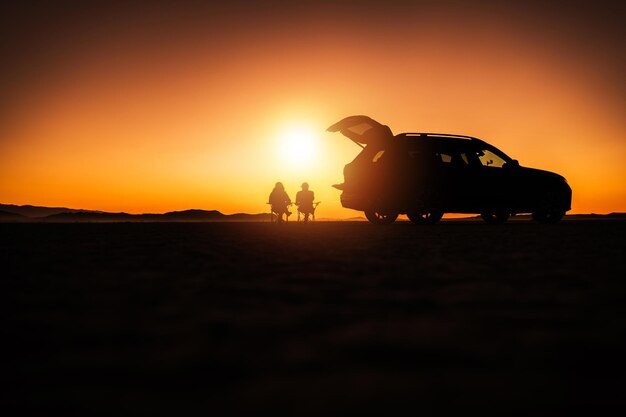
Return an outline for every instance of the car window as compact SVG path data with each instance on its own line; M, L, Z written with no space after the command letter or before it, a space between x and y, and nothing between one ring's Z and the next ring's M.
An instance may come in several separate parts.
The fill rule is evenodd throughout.
M436 153L437 157L441 162L446 163L451 163L452 159L452 155L444 153Z
M482 150L477 152L477 155L480 161L481 165L488 167L502 168L506 162L506 161L494 153L488 150Z
M450 164L457 167L467 167L469 164L469 158L467 154L463 153L440 153L435 154L437 155L437 160L446 164Z
M347 129L359 135L362 135L367 131L373 128L374 127L370 124L366 123L358 123L360 124L353 125L348 128Z
M416 151L411 149L408 153L410 158L416 166L432 165L434 163L442 163L440 155L429 151L420 150Z

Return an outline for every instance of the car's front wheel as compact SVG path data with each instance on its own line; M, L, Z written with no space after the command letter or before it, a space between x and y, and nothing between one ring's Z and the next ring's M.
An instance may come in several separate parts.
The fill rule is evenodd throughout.
M547 224L553 224L558 222L561 220L565 213L561 211L555 210L541 210L532 213L532 218L540 223Z
M407 213L407 217L408 217L410 221L416 224L434 224L438 222L442 217L444 213L440 211L432 211L428 212L411 212Z
M372 224L388 224L392 223L398 218L398 213L382 212L375 210L368 210L364 212L366 217Z
M481 217L486 223L493 224L501 224L507 221L509 217L509 213L505 211L494 211L492 212L485 212L481 213Z
M559 222L565 214L565 212L558 208L558 197L553 193L546 193L541 200L536 210L532 212L532 218L536 221L546 224L551 224Z

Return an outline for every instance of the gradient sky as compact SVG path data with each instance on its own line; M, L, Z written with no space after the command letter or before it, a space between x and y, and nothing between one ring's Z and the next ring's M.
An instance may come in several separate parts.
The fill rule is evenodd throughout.
M394 132L425 131L473 135L488 141L525 165L564 174L573 189L572 213L626 211L626 88L625 7L606 2L519 3L422 1L347 2L231 1L221 5L205 5L201 2L132 2L112 3L23 2L2 12L2 53L0 117L0 202L132 212L160 212L192 208L217 209L226 213L267 211L266 199L276 181L282 181L293 199L301 182L308 181L321 203L319 217L350 217L359 214L340 207L339 192L330 186L342 181L342 168L360 149L339 134L325 133L326 127L347 115L366 114L391 127ZM311 157L302 159L286 151L292 132L309 137Z

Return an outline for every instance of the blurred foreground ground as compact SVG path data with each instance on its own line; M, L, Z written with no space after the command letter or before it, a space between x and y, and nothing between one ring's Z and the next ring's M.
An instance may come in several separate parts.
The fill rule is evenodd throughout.
M0 224L0 259L2 266L4 376L10 387L3 392L2 409L23 412L65 411L69 415L122 415L257 414L267 411L304 415L342 415L347 412L418 415L425 411L444 411L451 407L478 405L499 413L571 411L583 405L623 404L626 379L626 221L565 221L553 226L520 221L497 226L476 222L444 222L434 226L418 226L403 222L381 227L361 222L274 225L263 223Z

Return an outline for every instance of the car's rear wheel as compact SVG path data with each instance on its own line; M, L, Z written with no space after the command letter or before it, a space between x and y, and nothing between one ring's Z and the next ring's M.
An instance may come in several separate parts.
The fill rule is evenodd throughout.
M394 222L398 218L398 213L385 212L381 212L376 210L368 210L364 212L366 217L372 224L389 224Z
M408 217L410 221L416 224L434 224L438 222L442 217L444 213L440 211L420 212L411 212L407 213L407 217Z
M485 212L481 213L481 216L484 221L489 224L501 224L507 221L509 217L509 213L505 211L497 210L499 211Z

